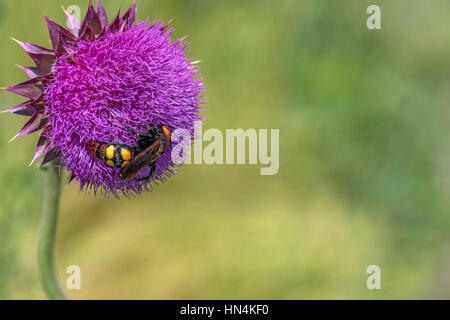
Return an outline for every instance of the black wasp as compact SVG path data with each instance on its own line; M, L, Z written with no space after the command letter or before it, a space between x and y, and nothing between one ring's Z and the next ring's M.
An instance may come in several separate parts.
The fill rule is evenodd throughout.
M141 170L148 166L150 167L150 174L146 177L137 179L143 181L153 179L156 173L156 161L165 151L169 144L171 132L168 127L163 126L150 125L145 132L138 132L118 120L118 121L132 133L138 136L137 145L131 146L124 144L107 143L101 142L89 141L88 146L89 153L93 158L98 160L107 165L120 168L119 177L123 180L134 178Z

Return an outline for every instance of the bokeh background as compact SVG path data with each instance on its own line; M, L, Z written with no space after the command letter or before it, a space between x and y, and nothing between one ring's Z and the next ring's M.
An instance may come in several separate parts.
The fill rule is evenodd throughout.
M138 0L138 18L152 17L167 21L174 17L175 37L188 36L193 58L201 60L209 100L204 128L280 128L280 170L276 176L259 176L259 165L190 165L183 167L178 175L151 192L130 200L103 199L79 192L77 185L63 186L56 250L56 263L61 280L65 282L67 265L79 265L82 273L82 290L66 291L71 299L339 299L450 298L450 19L450 4L447 0L346 1L318 0L182 1ZM37 137L32 135L7 143L24 122L20 115L0 114L0 299L45 299L37 279L36 262L37 229L42 198L43 171L27 166L32 157ZM88 0L0 0L0 87L27 80L14 63L29 65L32 61L9 36L49 47L49 38L41 10L61 24L65 23L60 6L79 5L84 13ZM368 4L380 4L382 14L382 30L372 32L366 28ZM366 268L373 264L381 266L381 290L368 290ZM21 102L22 98L1 90L0 103L2 110ZM104 5L111 18L120 6L125 10L131 1L105 0Z

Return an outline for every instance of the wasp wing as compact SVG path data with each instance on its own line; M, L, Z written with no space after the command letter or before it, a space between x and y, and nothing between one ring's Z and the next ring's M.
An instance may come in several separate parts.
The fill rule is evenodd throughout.
M119 175L121 179L125 180L126 179L132 178L141 170L152 163L156 161L161 154L160 149L162 147L160 139L155 141L155 142L143 151L138 154L130 163L121 168Z

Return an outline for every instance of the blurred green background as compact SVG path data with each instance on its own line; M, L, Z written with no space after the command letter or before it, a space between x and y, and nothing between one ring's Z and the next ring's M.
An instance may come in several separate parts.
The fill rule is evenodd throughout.
M178 175L151 192L130 200L101 199L78 191L76 184L63 187L56 248L56 262L60 277L65 283L67 266L75 264L81 267L82 290L66 291L71 299L336 299L450 298L450 19L450 2L444 0L348 1L316 0L244 1L232 0L150 1L138 0L138 18L160 18L165 21L173 17L176 37L188 36L192 57L201 60L209 100L204 128L280 128L280 170L276 176L259 176L259 165L191 165L183 167ZM8 144L25 120L18 115L1 114L0 119L0 146L2 151L0 173L0 299L45 299L37 279L36 262L37 229L42 196L43 173L28 164L32 158L37 135L27 136ZM49 38L41 10L61 24L65 23L60 6L79 5L84 13L89 1L3 0L0 4L0 87L27 80L15 64L31 65L31 60L9 36L49 47ZM366 28L368 4L380 4L383 30L371 31ZM373 264L381 266L381 290L368 290L366 268ZM0 103L2 111L24 100L19 97L1 90ZM131 1L105 0L104 5L111 18L120 6L125 9Z

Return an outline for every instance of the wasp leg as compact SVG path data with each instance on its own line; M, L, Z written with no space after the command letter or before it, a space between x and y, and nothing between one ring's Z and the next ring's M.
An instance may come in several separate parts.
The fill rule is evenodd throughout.
M114 114L113 113L114 118L123 126L127 129L133 134L142 137L149 137L152 136L148 133L142 132L138 132L123 122Z
M148 176L141 178L136 178L136 181L141 182L146 182L151 180L155 177L156 173L156 163L154 162L149 165L150 170L150 174Z
M139 133L138 136L137 144L141 150L142 150L146 149L149 145L153 144L158 138L158 129L155 125L150 125L150 126L147 130L149 131L145 133Z

